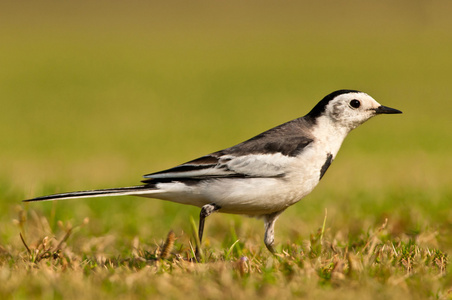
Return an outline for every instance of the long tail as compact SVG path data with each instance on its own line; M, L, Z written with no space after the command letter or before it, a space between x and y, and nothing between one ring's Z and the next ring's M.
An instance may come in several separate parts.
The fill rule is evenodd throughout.
M157 190L151 186L147 185L138 186L118 188L104 189L95 190L81 191L72 192L56 194L44 196L31 199L23 200L23 202L48 201L53 200L72 199L79 198L98 197L113 196L138 195L151 194Z

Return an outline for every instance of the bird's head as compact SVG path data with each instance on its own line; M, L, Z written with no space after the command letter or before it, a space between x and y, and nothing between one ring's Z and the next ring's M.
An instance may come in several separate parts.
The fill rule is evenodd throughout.
M330 120L336 124L349 129L350 130L355 128L377 114L397 114L402 113L401 111L381 105L370 96L365 93L353 90L338 90L328 95L316 105L308 115L312 118L316 119L320 117L324 117Z

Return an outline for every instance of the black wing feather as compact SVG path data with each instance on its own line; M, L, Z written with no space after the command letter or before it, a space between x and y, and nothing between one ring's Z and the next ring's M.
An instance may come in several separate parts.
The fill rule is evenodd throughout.
M241 157L249 155L272 154L279 154L290 157L294 157L301 153L314 140L308 133L308 127L312 125L301 117L271 129L237 145L210 154L190 161L169 169L145 175L144 183L152 183L165 181L186 180L201 180L211 178L244 177L251 177L248 175L230 170L227 166L227 162L235 157ZM209 171L214 168L219 172L207 173L199 172L199 175L189 175L190 172L203 171L201 170ZM281 177L283 174L277 174L276 177Z

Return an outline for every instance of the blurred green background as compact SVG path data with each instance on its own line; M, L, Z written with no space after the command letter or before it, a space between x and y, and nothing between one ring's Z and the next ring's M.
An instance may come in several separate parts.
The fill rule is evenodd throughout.
M404 115L378 117L353 132L345 142L336 160L317 189L308 197L285 213L277 225L277 240L284 243L295 230L302 238L322 225L324 208L328 208L328 228L367 228L381 223L385 217L401 226L402 231L417 231L416 227L451 228L452 218L450 211L452 156L451 88L452 82L452 3L448 1L184 1L5 1L0 4L0 198L1 242L19 245L18 230L11 222L22 199L55 192L134 185L141 181L141 175L162 169L232 145L274 126L305 114L325 95L337 89L347 88L365 91L382 104L402 110ZM197 217L198 209L156 200L129 197L28 204L25 208L40 211L48 217L56 212L52 226L60 219L80 223L86 216L92 220L83 235L118 233L125 239L161 240L171 227L178 233L190 231L189 216ZM207 238L223 240L225 227L235 226L241 239L255 237L260 244L263 232L261 222L230 216L215 216L209 219Z

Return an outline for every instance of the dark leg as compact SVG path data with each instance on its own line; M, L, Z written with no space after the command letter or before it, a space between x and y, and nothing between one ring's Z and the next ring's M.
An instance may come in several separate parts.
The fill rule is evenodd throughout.
M222 208L214 203L210 204L204 205L201 209L199 223L199 228L198 232L199 242L200 243L196 248L196 256L198 257L199 252L199 248L201 245L203 234L204 229L205 219L214 212Z
M283 211L279 212L276 212L265 216L265 231L264 242L268 250L273 254L275 254L275 251L273 247L274 241L274 226L277 219L282 212Z

